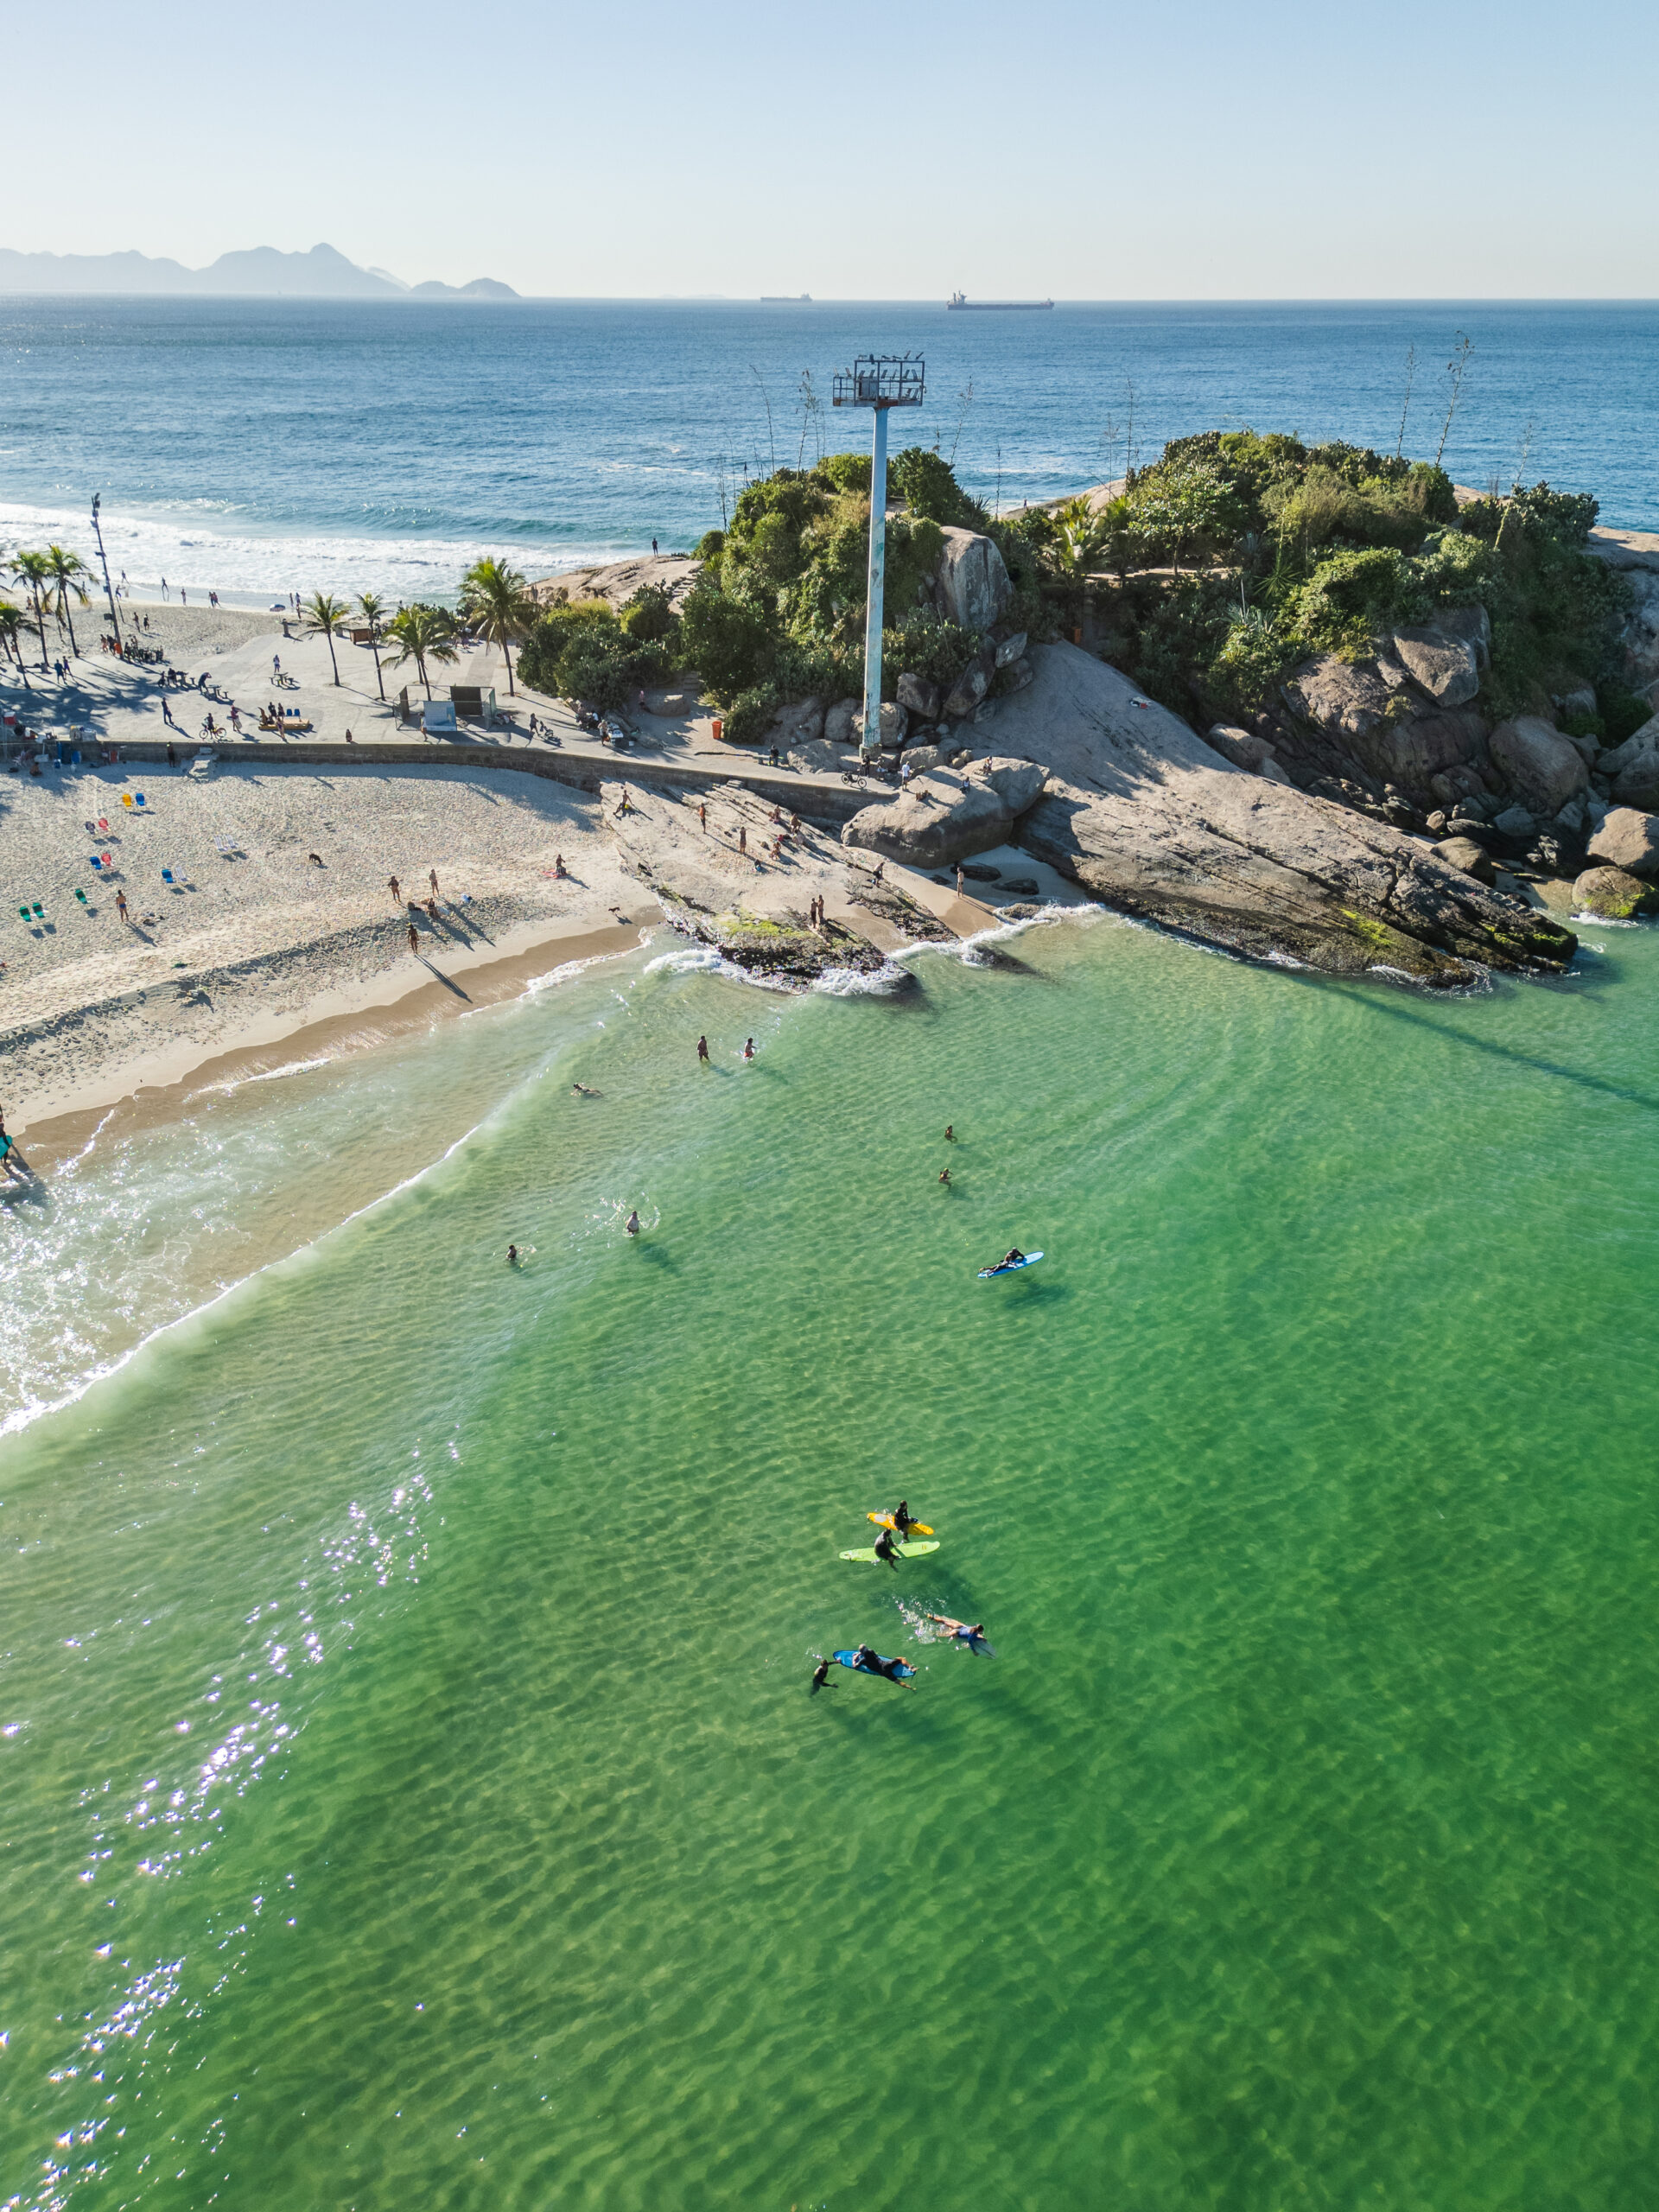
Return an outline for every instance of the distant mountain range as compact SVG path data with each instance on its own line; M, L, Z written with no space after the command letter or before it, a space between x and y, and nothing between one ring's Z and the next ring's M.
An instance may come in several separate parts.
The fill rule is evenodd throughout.
M207 268L194 270L170 258L155 258L133 251L91 256L19 251L0 246L0 294L124 294L502 301L519 298L513 288L495 280L480 277L460 288L430 281L410 286L384 270L360 268L327 244L318 244L308 252L285 252L265 246L226 253Z

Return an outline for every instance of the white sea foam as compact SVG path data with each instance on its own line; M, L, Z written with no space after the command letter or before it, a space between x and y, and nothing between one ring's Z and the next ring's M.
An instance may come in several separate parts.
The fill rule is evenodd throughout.
M202 503L200 518L185 508L102 512L105 547L114 582L125 571L136 598L158 598L161 580L202 598L215 590L227 604L264 607L291 591L327 591L348 597L372 588L393 600L452 599L467 569L480 558L509 553L514 565L534 577L624 556L639 549L630 546L581 547L467 539L299 532L291 535L256 531L224 503ZM0 501L0 552L24 544L54 542L68 545L97 569L97 548L86 511Z

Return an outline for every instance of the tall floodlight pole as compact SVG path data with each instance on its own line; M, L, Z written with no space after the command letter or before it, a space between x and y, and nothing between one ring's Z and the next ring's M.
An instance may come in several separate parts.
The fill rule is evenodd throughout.
M118 646L121 639L120 626L101 533L99 513L101 494L93 494L92 518L96 537L115 637Z
M897 406L920 406L925 397L925 363L919 355L858 357L850 371L836 373L833 388L833 404L871 407L874 416L866 627L867 634L861 749L868 757L880 750L888 411Z

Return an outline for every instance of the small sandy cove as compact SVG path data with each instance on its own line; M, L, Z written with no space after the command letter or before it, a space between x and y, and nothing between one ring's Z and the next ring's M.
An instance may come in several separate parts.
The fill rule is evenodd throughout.
M227 761L200 779L186 771L110 766L0 778L0 839L6 907L0 924L0 1102L12 1133L68 1143L82 1116L137 1092L163 1092L227 1056L264 1055L321 1024L369 1045L400 1028L511 995L562 963L631 950L664 917L645 872L655 855L709 907L803 916L814 898L868 939L890 949L903 938L868 906L869 856L846 853L833 831L804 827L774 859L771 807L736 785L682 794L633 791L624 816L620 782L592 794L524 772L454 766L273 766ZM989 910L902 870L887 870L950 928L963 934L994 923Z

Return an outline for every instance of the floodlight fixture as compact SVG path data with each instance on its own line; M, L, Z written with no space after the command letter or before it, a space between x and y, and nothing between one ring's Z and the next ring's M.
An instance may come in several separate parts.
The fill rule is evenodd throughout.
M861 356L849 371L837 372L833 378L833 404L870 407L874 414L866 630L867 633L862 750L868 757L879 752L887 451L887 413L894 407L920 406L925 397L925 362L921 355Z

